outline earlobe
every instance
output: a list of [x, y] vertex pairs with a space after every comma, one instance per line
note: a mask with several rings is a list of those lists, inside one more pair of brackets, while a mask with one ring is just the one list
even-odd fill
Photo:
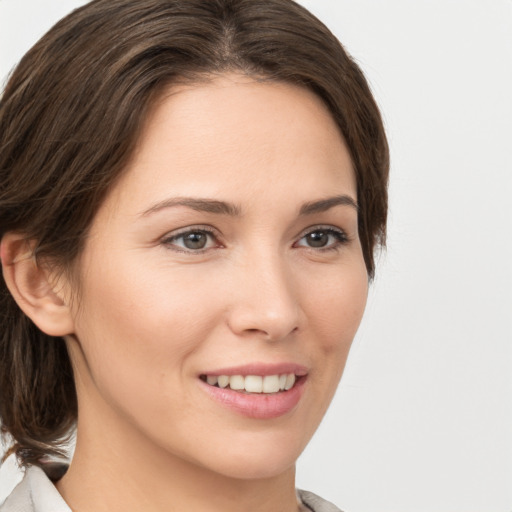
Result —
[[4, 279], [9, 290], [22, 311], [45, 333], [52, 336], [64, 336], [74, 332], [74, 325], [70, 309], [64, 294], [63, 286], [52, 279], [49, 271], [37, 262], [33, 252], [34, 244], [26, 239], [22, 234], [9, 232], [2, 237], [0, 248], [0, 254]]

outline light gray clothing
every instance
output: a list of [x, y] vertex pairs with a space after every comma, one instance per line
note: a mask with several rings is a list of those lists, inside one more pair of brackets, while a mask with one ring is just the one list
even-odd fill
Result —
[[[0, 512], [72, 512], [61, 496], [52, 482], [48, 477], [43, 470], [35, 466], [31, 466], [26, 471], [22, 481], [18, 484], [10, 495], [0, 507]], [[304, 510], [316, 512], [341, 512], [339, 508], [310, 492], [298, 490], [297, 493], [299, 498], [304, 506]]]
[[30, 466], [25, 472], [23, 479], [14, 489], [0, 508], [0, 512], [72, 512], [59, 493], [54, 485], [42, 469], [35, 466]]

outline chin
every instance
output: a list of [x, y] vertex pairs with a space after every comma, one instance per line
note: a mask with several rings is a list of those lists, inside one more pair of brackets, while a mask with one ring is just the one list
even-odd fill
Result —
[[277, 436], [271, 439], [264, 435], [263, 436], [255, 434], [250, 440], [232, 440], [229, 446], [218, 446], [219, 450], [213, 450], [208, 454], [209, 464], [204, 458], [201, 464], [217, 473], [227, 477], [246, 480], [274, 478], [294, 470], [296, 461], [306, 444], [298, 440], [294, 441], [292, 435], [285, 436]]
[[255, 461], [248, 453], [244, 458], [234, 461], [226, 461], [226, 464], [218, 465], [214, 472], [221, 474], [229, 478], [244, 480], [262, 480], [275, 478], [294, 470], [296, 461], [296, 457], [284, 458], [280, 459], [276, 458], [268, 458], [263, 460], [259, 457]]

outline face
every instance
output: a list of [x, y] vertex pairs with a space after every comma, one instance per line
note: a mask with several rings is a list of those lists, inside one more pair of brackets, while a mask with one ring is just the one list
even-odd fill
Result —
[[133, 447], [141, 444], [171, 461], [180, 460], [207, 471], [239, 478], [263, 478], [289, 470], [321, 421], [341, 377], [350, 346], [362, 316], [367, 294], [367, 276], [358, 234], [355, 177], [348, 151], [332, 118], [320, 100], [310, 92], [297, 87], [229, 75], [201, 85], [173, 89], [159, 101], [146, 126], [130, 166], [97, 213], [80, 264], [80, 296], [73, 309], [74, 335], [68, 339], [75, 370], [80, 408], [78, 432], [91, 430], [94, 423], [102, 424], [103, 438], [130, 439]]

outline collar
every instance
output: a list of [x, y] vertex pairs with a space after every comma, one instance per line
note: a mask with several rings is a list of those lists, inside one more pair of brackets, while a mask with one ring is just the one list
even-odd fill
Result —
[[[36, 466], [31, 466], [26, 469], [22, 481], [18, 484], [10, 495], [0, 507], [0, 512], [72, 512], [50, 479], [57, 480], [65, 473], [67, 466], [57, 465], [48, 466], [46, 472]], [[337, 507], [310, 492], [297, 490], [297, 494], [301, 512], [342, 512]]]

